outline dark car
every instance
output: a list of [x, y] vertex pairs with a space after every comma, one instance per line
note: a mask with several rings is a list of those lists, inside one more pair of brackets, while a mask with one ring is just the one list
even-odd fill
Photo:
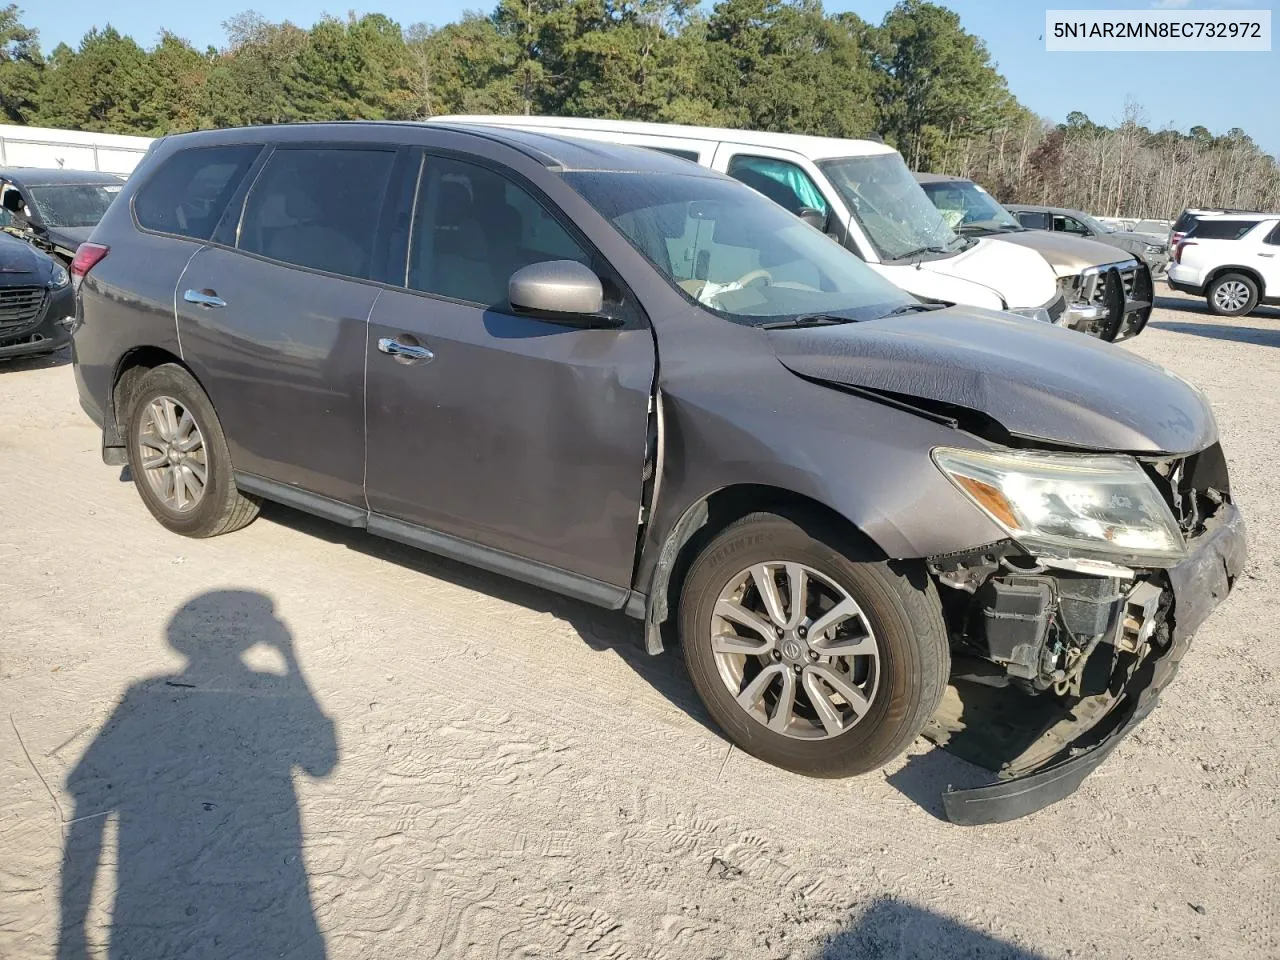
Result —
[[0, 360], [50, 353], [66, 345], [70, 337], [70, 327], [75, 317], [75, 301], [67, 269], [59, 262], [22, 241], [0, 233]]
[[[898, 756], [929, 721], [937, 739], [992, 745], [1005, 780], [946, 800], [953, 819], [971, 822], [1012, 818], [1067, 795], [1152, 706], [1201, 622], [1226, 594], [1244, 559], [1244, 536], [1208, 400], [1190, 384], [1109, 344], [1000, 312], [920, 303], [813, 228], [735, 180], [652, 151], [513, 130], [437, 123], [304, 125], [187, 134], [157, 142], [75, 260], [82, 311], [73, 346], [81, 405], [102, 428], [105, 461], [129, 464], [142, 500], [160, 524], [194, 538], [226, 533], [250, 523], [265, 498], [641, 618], [650, 653], [678, 638], [694, 685], [725, 734], [745, 751], [791, 770], [826, 778], [867, 772]], [[949, 676], [958, 689], [997, 694], [989, 723], [971, 697], [962, 716], [939, 706]]]
[[122, 187], [122, 178], [113, 174], [59, 169], [10, 168], [0, 170], [0, 227], [70, 264], [81, 241], [86, 240]]
[[1168, 244], [1144, 234], [1112, 229], [1083, 211], [1066, 208], [1030, 205], [1008, 204], [1004, 207], [1016, 216], [1021, 225], [1031, 229], [1061, 232], [1090, 239], [1124, 250], [1146, 262], [1153, 273], [1160, 273], [1167, 266], [1170, 256]]

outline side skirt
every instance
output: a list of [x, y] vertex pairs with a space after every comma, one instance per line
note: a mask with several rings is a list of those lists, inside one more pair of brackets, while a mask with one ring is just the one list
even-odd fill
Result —
[[646, 607], [645, 596], [634, 591], [410, 523], [366, 511], [360, 507], [340, 502], [272, 480], [236, 471], [236, 485], [244, 491], [353, 528], [363, 528], [372, 534], [502, 575], [607, 609], [624, 610], [630, 616], [642, 618]]

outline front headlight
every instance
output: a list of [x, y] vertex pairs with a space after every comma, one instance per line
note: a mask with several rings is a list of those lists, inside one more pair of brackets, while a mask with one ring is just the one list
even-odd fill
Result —
[[1050, 315], [1045, 307], [1038, 307], [1036, 308], [1029, 308], [1009, 309], [1006, 312], [1043, 322], [1050, 323], [1051, 319]]
[[59, 289], [66, 286], [70, 281], [70, 277], [68, 272], [64, 266], [60, 263], [55, 262], [53, 268], [52, 274], [48, 286], [53, 289]]
[[992, 453], [952, 448], [935, 448], [932, 458], [953, 484], [1028, 551], [1057, 557], [1088, 557], [1145, 566], [1170, 566], [1187, 555], [1184, 538], [1166, 502], [1135, 460], [1127, 456], [1058, 454], [1026, 452]]
[[1159, 254], [1164, 252], [1164, 248], [1162, 245], [1146, 244], [1145, 247], [1145, 252], [1149, 255]]

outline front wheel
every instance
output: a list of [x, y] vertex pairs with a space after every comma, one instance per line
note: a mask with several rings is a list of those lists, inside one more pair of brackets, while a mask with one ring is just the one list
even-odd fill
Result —
[[733, 524], [712, 540], [692, 564], [682, 592], [680, 615], [681, 640], [690, 677], [709, 712], [735, 745], [769, 763], [810, 776], [843, 777], [875, 770], [905, 750], [936, 709], [945, 687], [951, 657], [937, 593], [922, 567], [899, 568], [885, 561], [853, 559], [861, 553], [854, 544], [814, 534], [818, 524], [773, 514], [755, 514]]
[[1249, 276], [1239, 273], [1227, 273], [1215, 279], [1206, 292], [1206, 297], [1210, 310], [1215, 314], [1223, 316], [1240, 316], [1249, 313], [1257, 304], [1259, 294], [1257, 284]]

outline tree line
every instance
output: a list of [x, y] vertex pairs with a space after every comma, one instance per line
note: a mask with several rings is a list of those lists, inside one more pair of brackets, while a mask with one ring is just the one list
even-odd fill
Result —
[[1038, 118], [1015, 99], [981, 39], [964, 30], [955, 12], [926, 0], [903, 0], [874, 25], [851, 13], [826, 14], [819, 0], [722, 0], [706, 11], [694, 0], [500, 0], [490, 13], [468, 13], [453, 24], [401, 26], [382, 14], [322, 19], [308, 29], [246, 12], [225, 21], [226, 45], [200, 50], [166, 30], [149, 49], [109, 26], [87, 32], [76, 49], [61, 43], [46, 55], [14, 4], [0, 10], [0, 114], [12, 123], [152, 136], [223, 126], [316, 120], [417, 119], [445, 113], [514, 113], [566, 115], [712, 125], [842, 137], [881, 136], [900, 150], [913, 169], [970, 175], [1006, 202], [1038, 202], [1080, 207], [1102, 215], [1172, 216], [1187, 205], [1280, 207], [1280, 167], [1239, 128], [1217, 137], [1200, 125], [1186, 132], [1149, 129], [1133, 104], [1115, 127], [1102, 126], [1075, 112], [1059, 125]]

